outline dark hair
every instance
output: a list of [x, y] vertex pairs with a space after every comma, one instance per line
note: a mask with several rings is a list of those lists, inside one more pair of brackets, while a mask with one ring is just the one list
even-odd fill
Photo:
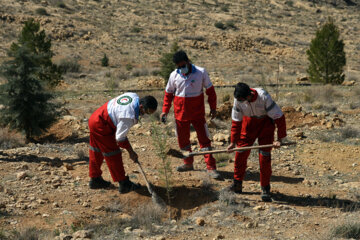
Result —
[[181, 50], [177, 52], [173, 55], [173, 61], [175, 64], [179, 63], [183, 61], [187, 61], [185, 62], [189, 61], [187, 54], [182, 50]]
[[152, 96], [146, 96], [140, 99], [140, 103], [144, 108], [144, 110], [150, 109], [155, 110], [157, 109], [158, 103], [156, 99]]
[[251, 96], [251, 91], [249, 86], [247, 84], [240, 82], [241, 83], [237, 83], [236, 87], [235, 85], [234, 97], [237, 99], [241, 98], [245, 98], [249, 96], [250, 94]]

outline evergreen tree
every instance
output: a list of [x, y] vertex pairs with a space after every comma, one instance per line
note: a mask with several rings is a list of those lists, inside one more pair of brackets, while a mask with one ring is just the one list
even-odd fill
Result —
[[173, 62], [173, 56], [176, 52], [180, 50], [178, 45], [176, 41], [171, 47], [171, 48], [170, 52], [166, 53], [163, 53], [161, 59], [160, 57], [161, 66], [160, 75], [165, 81], [165, 85], [167, 84], [169, 77], [171, 73], [176, 67], [176, 66]]
[[40, 31], [40, 24], [33, 19], [29, 19], [31, 20], [26, 21], [24, 26], [18, 38], [18, 42], [12, 44], [10, 48], [10, 52], [16, 52], [20, 48], [24, 46], [31, 52], [42, 57], [38, 58], [36, 64], [42, 68], [37, 71], [38, 78], [45, 83], [50, 87], [58, 85], [61, 79], [61, 70], [56, 65], [52, 63], [53, 52], [51, 50], [51, 40], [46, 38], [45, 31], [43, 30]]
[[101, 65], [104, 67], [110, 66], [109, 65], [109, 59], [105, 53], [101, 61]]
[[4, 86], [6, 95], [3, 99], [4, 108], [0, 110], [1, 118], [0, 120], [3, 125], [8, 126], [12, 129], [19, 131], [24, 131], [26, 136], [27, 141], [34, 141], [33, 137], [40, 135], [44, 131], [55, 121], [58, 114], [56, 105], [49, 101], [54, 97], [49, 92], [45, 90], [46, 86], [54, 84], [57, 79], [60, 79], [61, 74], [57, 72], [53, 75], [47, 70], [51, 69], [51, 59], [49, 60], [50, 51], [49, 46], [52, 44], [39, 41], [38, 37], [42, 38], [42, 34], [35, 37], [38, 30], [37, 25], [32, 21], [27, 21], [19, 39], [19, 43], [13, 44], [8, 52], [9, 60], [4, 62], [0, 69], [0, 73], [8, 80]]
[[310, 63], [307, 71], [309, 75], [310, 81], [315, 82], [320, 82], [326, 84], [341, 84], [344, 80], [345, 76], [342, 68], [346, 65], [346, 59], [344, 49], [344, 45], [343, 41], [338, 39], [340, 35], [339, 31], [334, 23], [333, 19], [329, 18], [329, 20], [324, 24], [322, 28], [317, 31], [315, 38], [311, 42], [309, 51], [307, 50], [308, 59]]

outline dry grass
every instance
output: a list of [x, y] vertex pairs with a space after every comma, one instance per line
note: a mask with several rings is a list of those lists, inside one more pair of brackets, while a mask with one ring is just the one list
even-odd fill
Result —
[[147, 203], [149, 204], [142, 205], [137, 208], [133, 214], [132, 222], [134, 226], [142, 228], [144, 228], [150, 231], [150, 232], [154, 230], [154, 228], [153, 224], [160, 224], [162, 219], [164, 216], [164, 211], [157, 205], [151, 204], [153, 203]]
[[0, 149], [7, 149], [21, 147], [25, 145], [25, 138], [18, 133], [12, 132], [5, 128], [1, 128], [3, 129], [0, 129]]

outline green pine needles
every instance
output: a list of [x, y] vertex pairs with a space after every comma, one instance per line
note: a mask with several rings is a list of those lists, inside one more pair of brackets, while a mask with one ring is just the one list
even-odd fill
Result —
[[176, 52], [180, 50], [179, 46], [178, 46], [177, 42], [176, 42], [172, 44], [170, 52], [164, 53], [162, 55], [160, 59], [161, 65], [160, 73], [159, 74], [164, 80], [164, 85], [166, 86], [167, 83], [170, 75], [171, 73], [176, 67], [175, 63], [173, 63], [173, 56]]
[[160, 178], [164, 184], [166, 189], [167, 196], [169, 207], [171, 204], [171, 198], [170, 196], [172, 188], [173, 183], [172, 182], [172, 177], [171, 162], [169, 158], [168, 160], [168, 156], [167, 153], [169, 149], [167, 141], [168, 141], [168, 137], [169, 133], [167, 132], [168, 128], [160, 127], [156, 121], [154, 120], [151, 125], [151, 135], [153, 140], [153, 144], [155, 148], [155, 151], [158, 157], [162, 160], [160, 169], [158, 170], [159, 172]]
[[329, 18], [327, 22], [316, 33], [315, 38], [311, 41], [310, 48], [307, 52], [309, 62], [310, 62], [309, 66], [307, 70], [311, 82], [318, 82], [326, 84], [340, 84], [344, 81], [345, 77], [343, 70], [343, 68], [346, 64], [346, 59], [344, 49], [344, 45], [343, 41], [339, 39], [340, 35], [339, 31], [334, 22], [332, 18]]
[[32, 19], [26, 22], [18, 39], [18, 43], [13, 43], [8, 52], [9, 60], [5, 61], [1, 66], [0, 73], [8, 80], [4, 87], [6, 96], [3, 100], [4, 107], [0, 112], [2, 117], [0, 120], [2, 124], [18, 131], [24, 131], [26, 136], [26, 141], [34, 141], [33, 137], [38, 136], [46, 130], [56, 119], [58, 106], [50, 100], [54, 98], [49, 89], [58, 84], [61, 78], [61, 73], [51, 60], [53, 54], [51, 50], [51, 41], [46, 39], [44, 30], [39, 32], [39, 24]]

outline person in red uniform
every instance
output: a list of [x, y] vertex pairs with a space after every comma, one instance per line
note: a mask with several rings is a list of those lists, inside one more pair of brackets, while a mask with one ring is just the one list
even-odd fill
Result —
[[[194, 65], [189, 60], [187, 54], [183, 51], [178, 51], [173, 56], [173, 61], [177, 67], [170, 75], [165, 91], [163, 107], [160, 118], [164, 123], [174, 100], [174, 112], [178, 142], [180, 149], [191, 152], [190, 135], [190, 124], [194, 127], [196, 131], [200, 146], [202, 150], [211, 150], [211, 142], [205, 118], [205, 109], [203, 88], [208, 96], [208, 102], [210, 106], [210, 115], [213, 119], [216, 114], [216, 95], [215, 90], [205, 69]], [[216, 169], [216, 162], [214, 158], [210, 153], [204, 156], [209, 175], [217, 180], [220, 176]], [[177, 171], [181, 172], [193, 170], [193, 157], [189, 157], [184, 160], [184, 165], [177, 167]]]
[[133, 149], [127, 137], [127, 134], [132, 126], [137, 123], [140, 115], [155, 113], [158, 104], [156, 99], [150, 95], [140, 99], [137, 94], [128, 92], [121, 95], [111, 100], [95, 111], [91, 116], [89, 120], [90, 137], [89, 162], [89, 173], [90, 179], [89, 186], [91, 189], [106, 188], [112, 184], [102, 178], [101, 166], [104, 158], [109, 169], [112, 178], [114, 182], [119, 182], [119, 193], [126, 193], [137, 189], [141, 186], [130, 181], [128, 176], [126, 176], [122, 160], [122, 152], [120, 148], [126, 149], [131, 159], [136, 163], [138, 159], [138, 155]]
[[[238, 83], [235, 88], [234, 95], [234, 103], [232, 111], [231, 143], [228, 147], [228, 150], [235, 148], [235, 146], [240, 147], [251, 146], [257, 138], [259, 145], [272, 144], [277, 148], [286, 140], [286, 126], [285, 117], [278, 105], [274, 102], [269, 94], [264, 90], [260, 88], [250, 88], [246, 83]], [[263, 201], [271, 201], [270, 188], [270, 178], [272, 173], [271, 164], [271, 147], [267, 148], [263, 148], [259, 150], [260, 175], [260, 183], [262, 191], [261, 197]], [[237, 151], [235, 156], [234, 173], [234, 181], [230, 188], [233, 192], [242, 193], [242, 182], [244, 178], [247, 165], [247, 160], [250, 153], [250, 149], [245, 151]], [[277, 128], [277, 140], [274, 142], [274, 137], [275, 125]]]

